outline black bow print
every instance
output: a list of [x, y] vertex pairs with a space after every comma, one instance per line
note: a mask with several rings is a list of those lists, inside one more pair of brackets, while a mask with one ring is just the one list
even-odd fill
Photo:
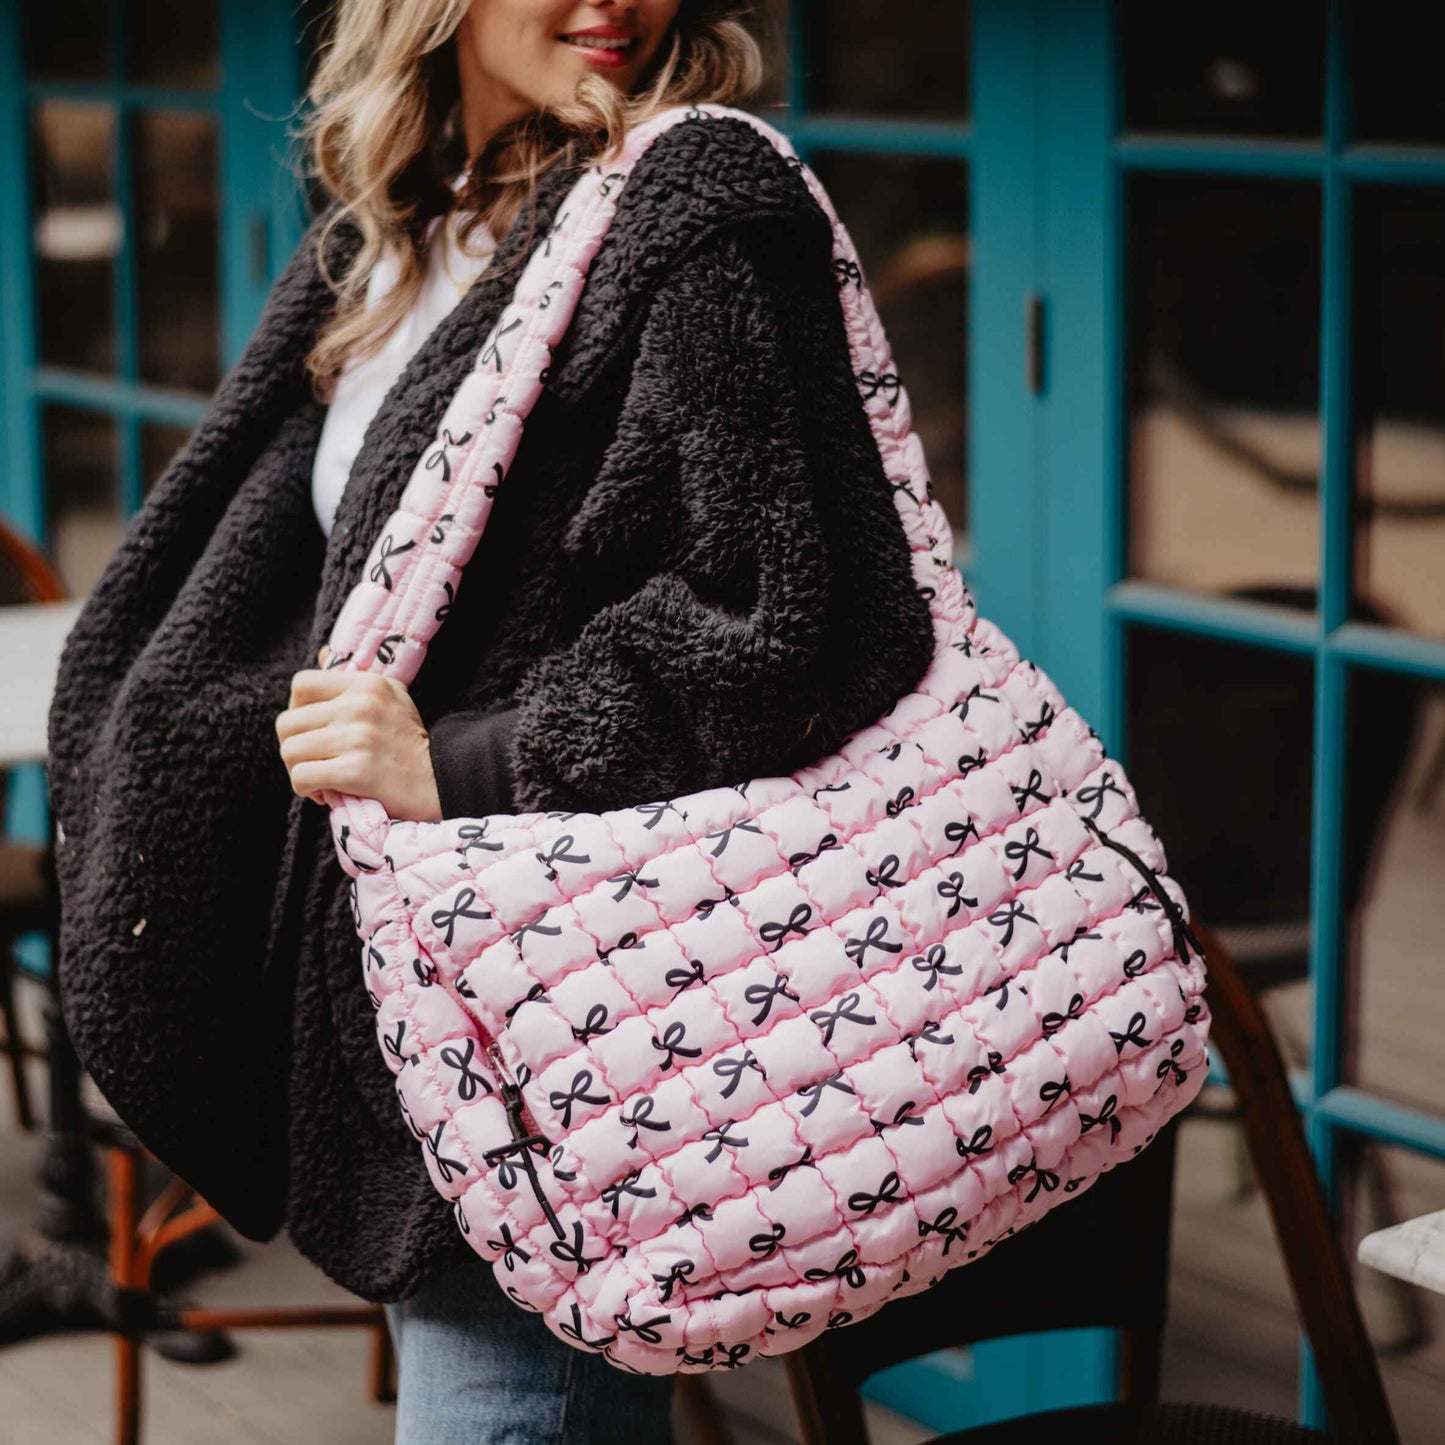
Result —
[[895, 818], [916, 799], [915, 790], [910, 786], [904, 785], [896, 795], [888, 800], [885, 805], [885, 812], [888, 817]]
[[720, 830], [704, 835], [708, 841], [716, 840], [716, 845], [711, 851], [711, 856], [715, 858], [721, 855], [725, 850], [733, 833], [741, 831], [750, 832], [758, 836], [764, 836], [762, 828], [752, 819], [743, 819]]
[[1087, 872], [1085, 859], [1081, 857], [1066, 867], [1064, 875], [1066, 880], [1072, 883], [1076, 883], [1080, 881], [1097, 882], [1103, 882], [1103, 874]]
[[747, 1003], [758, 1007], [760, 1011], [752, 1017], [751, 1021], [754, 1026], [761, 1025], [769, 1016], [774, 1003], [778, 998], [785, 998], [795, 1002], [800, 1002], [799, 996], [789, 989], [787, 977], [775, 973], [771, 983], [755, 983], [747, 985], [744, 990], [744, 998]]
[[1071, 1093], [1071, 1083], [1067, 1075], [1060, 1081], [1050, 1081], [1045, 1083], [1040, 1087], [1039, 1094], [1040, 1100], [1047, 1105], [1043, 1112], [1046, 1116], [1058, 1101]]
[[861, 1003], [861, 994], [854, 990], [843, 995], [834, 1010], [822, 1009], [810, 1012], [809, 1018], [824, 1029], [823, 1042], [825, 1046], [831, 1043], [834, 1031], [840, 1021], [844, 1019], [863, 1026], [872, 1026], [878, 1022], [875, 1016], [862, 1014], [857, 1011]]
[[1148, 969], [1148, 957], [1146, 952], [1141, 949], [1131, 953], [1122, 966], [1123, 977], [1127, 980], [1135, 979]]
[[[774, 1318], [777, 1324], [784, 1328], [795, 1329], [800, 1327], [811, 1319], [811, 1314], [805, 1310], [791, 1316], [786, 1316], [780, 1311], [776, 1311]], [[771, 1327], [767, 1327], [767, 1332], [772, 1333]]]
[[613, 951], [630, 949], [638, 944], [640, 935], [630, 931], [621, 936], [610, 948], [598, 948], [597, 957], [605, 965], [610, 964], [610, 956]]
[[1038, 740], [1056, 718], [1056, 711], [1050, 702], [1044, 701], [1041, 706], [1039, 717], [1021, 728], [1020, 733], [1021, 740], [1026, 743], [1032, 743]]
[[478, 371], [491, 364], [495, 374], [501, 374], [504, 365], [500, 346], [500, 342], [503, 337], [522, 325], [522, 317], [516, 317], [510, 322], [496, 329], [479, 354], [477, 367]]
[[821, 1101], [823, 1089], [832, 1088], [849, 1095], [856, 1095], [854, 1088], [843, 1079], [841, 1069], [818, 1082], [800, 1087], [795, 1091], [797, 1095], [808, 1098], [809, 1102], [801, 1110], [803, 1117], [808, 1117], [815, 1111]]
[[599, 195], [605, 197], [609, 195], [614, 187], [620, 188], [626, 182], [626, 173], [616, 171], [608, 173], [603, 177], [599, 186]]
[[1166, 1082], [1172, 1081], [1178, 1087], [1186, 1081], [1187, 1073], [1177, 1062], [1178, 1056], [1182, 1053], [1184, 1046], [1184, 1039], [1176, 1039], [1170, 1049], [1170, 1056], [1162, 1061], [1156, 1071], [1156, 1077], [1161, 1081], [1154, 1092], [1159, 1092]]
[[576, 840], [571, 834], [562, 834], [553, 840], [547, 853], [537, 852], [536, 856], [542, 864], [549, 881], [556, 881], [558, 874], [554, 865], [558, 862], [583, 864], [592, 861], [589, 854], [575, 854], [568, 851], [574, 846]]
[[702, 1051], [700, 1047], [692, 1047], [685, 1045], [685, 1024], [679, 1020], [675, 1020], [666, 1026], [661, 1039], [654, 1037], [651, 1041], [652, 1047], [666, 1056], [660, 1067], [664, 1072], [674, 1066], [676, 1054], [691, 1058], [700, 1057]]
[[863, 273], [857, 262], [852, 260], [840, 257], [835, 257], [832, 264], [840, 289], [852, 282], [860, 292], [863, 288]]
[[959, 976], [962, 971], [962, 966], [949, 964], [947, 960], [947, 951], [943, 943], [934, 943], [925, 953], [914, 956], [910, 962], [914, 970], [926, 976], [923, 985], [924, 991], [932, 991], [938, 983], [940, 975]]
[[1142, 1033], [1148, 1024], [1147, 1016], [1142, 1012], [1136, 1012], [1131, 1018], [1125, 1030], [1121, 1033], [1110, 1030], [1110, 1035], [1116, 1049], [1116, 1055], [1121, 1055], [1126, 1045], [1132, 1043], [1140, 1048], [1146, 1047], [1152, 1042]]
[[674, 968], [667, 971], [664, 977], [666, 985], [674, 989], [673, 999], [695, 984], [705, 983], [704, 967], [700, 959], [691, 959], [688, 968]]
[[1014, 934], [1016, 920], [1022, 920], [1036, 924], [1037, 920], [1027, 912], [1022, 903], [1012, 900], [1003, 907], [988, 915], [988, 922], [1003, 930], [1003, 936], [1000, 941], [1001, 947], [1008, 948]]
[[401, 633], [388, 634], [377, 646], [377, 657], [383, 666], [390, 666], [395, 659], [395, 649], [398, 644], [405, 640], [405, 635]]
[[511, 940], [516, 948], [521, 952], [523, 938], [529, 933], [536, 933], [543, 936], [560, 936], [564, 929], [559, 925], [549, 925], [542, 923], [540, 919], [521, 926], [510, 935]]
[[633, 811], [643, 815], [646, 819], [643, 828], [650, 830], [656, 827], [666, 813], [670, 811], [678, 813], [680, 817], [686, 817], [675, 806], [672, 802], [664, 801], [634, 805]]
[[442, 430], [442, 439], [425, 461], [425, 470], [441, 470], [443, 483], [451, 482], [451, 465], [448, 453], [450, 448], [458, 448], [468, 443], [472, 438], [471, 431], [465, 432], [461, 438], [453, 438], [447, 428]]
[[1028, 867], [1029, 854], [1036, 854], [1042, 858], [1053, 861], [1053, 854], [1042, 847], [1039, 832], [1031, 825], [1026, 831], [1024, 840], [1007, 842], [1004, 849], [1005, 856], [1011, 861], [1017, 861], [1017, 866], [1012, 875], [1015, 881], [1022, 879]]
[[622, 885], [612, 897], [613, 902], [621, 902], [627, 897], [633, 887], [643, 888], [656, 886], [658, 880], [654, 878], [649, 879], [641, 877], [639, 870], [628, 870], [611, 877], [606, 881]]
[[1042, 804], [1047, 804], [1052, 797], [1042, 791], [1043, 779], [1041, 772], [1037, 769], [1032, 769], [1024, 786], [1010, 785], [1016, 807], [1021, 814], [1025, 811], [1025, 805], [1031, 798]]
[[823, 835], [814, 851], [801, 851], [793, 854], [787, 859], [789, 869], [795, 877], [803, 867], [820, 856], [821, 852], [842, 847], [841, 841], [837, 835], [831, 832]]
[[813, 910], [810, 904], [802, 901], [793, 908], [786, 922], [764, 921], [759, 927], [759, 935], [763, 942], [772, 944], [772, 951], [776, 951], [792, 932], [802, 936], [807, 933], [806, 925], [812, 914]]
[[968, 1092], [972, 1095], [976, 1094], [981, 1086], [992, 1075], [1003, 1075], [1006, 1071], [1002, 1055], [994, 1051], [988, 1051], [986, 1065], [979, 1065], [969, 1070], [967, 1077], [969, 1083]]
[[945, 825], [944, 834], [947, 840], [955, 844], [951, 856], [958, 853], [969, 839], [979, 842], [980, 836], [976, 823], [971, 820], [951, 820]]
[[916, 1061], [918, 1045], [924, 1043], [945, 1046], [954, 1043], [954, 1036], [942, 1034], [942, 1023], [937, 1020], [929, 1020], [916, 1034], [906, 1037], [911, 1057]]
[[478, 899], [475, 890], [465, 886], [457, 893], [454, 905], [450, 909], [442, 908], [432, 912], [431, 921], [434, 927], [444, 929], [444, 945], [451, 946], [457, 921], [463, 917], [479, 921], [490, 919], [493, 915], [488, 909], [473, 910], [471, 906]]
[[488, 1241], [492, 1248], [499, 1248], [503, 1250], [502, 1261], [509, 1272], [516, 1269], [516, 1258], [528, 1263], [532, 1256], [514, 1239], [509, 1225], [505, 1220], [500, 1226], [501, 1240]]
[[688, 1282], [695, 1271], [695, 1262], [689, 1258], [672, 1264], [666, 1275], [653, 1274], [652, 1278], [660, 1287], [660, 1298], [665, 1303], [669, 1302], [674, 1288], [680, 1288]]
[[729, 1080], [721, 1091], [722, 1098], [729, 1098], [738, 1089], [744, 1070], [753, 1069], [761, 1076], [765, 1076], [762, 1066], [750, 1049], [746, 1050], [742, 1058], [719, 1057], [712, 1062], [712, 1070], [716, 1076]]
[[851, 784], [845, 781], [838, 783], [822, 785], [812, 791], [811, 796], [816, 800], [820, 793], [829, 793], [851, 791]]
[[865, 400], [871, 399], [882, 392], [890, 405], [896, 403], [901, 386], [900, 377], [894, 372], [877, 373], [869, 369], [858, 374], [857, 378]]
[[470, 851], [474, 848], [481, 848], [488, 851], [501, 851], [504, 845], [499, 841], [489, 840], [486, 836], [488, 829], [488, 823], [464, 823], [458, 830], [458, 835], [461, 840], [456, 850], [464, 865]]
[[464, 1174], [467, 1167], [465, 1163], [445, 1156], [440, 1152], [442, 1135], [447, 1122], [443, 1120], [437, 1125], [435, 1130], [423, 1137], [428, 1150], [431, 1155], [443, 1182], [450, 1183], [454, 1172], [459, 1176]]
[[729, 1120], [704, 1132], [702, 1139], [713, 1141], [713, 1147], [705, 1157], [708, 1163], [716, 1162], [724, 1146], [736, 1148], [748, 1146], [749, 1140], [744, 1136], [731, 1136], [728, 1131], [737, 1125], [737, 1120]]
[[656, 1198], [656, 1189], [639, 1187], [640, 1169], [635, 1169], [614, 1183], [602, 1189], [601, 1194], [604, 1203], [609, 1206], [615, 1218], [619, 1216], [621, 1197], [625, 1194], [640, 1198]]
[[443, 1047], [440, 1051], [440, 1059], [444, 1064], [458, 1072], [457, 1094], [463, 1101], [470, 1101], [476, 1097], [480, 1088], [490, 1095], [494, 1090], [484, 1076], [471, 1069], [475, 1051], [476, 1040], [468, 1037], [464, 1053], [451, 1046]]
[[871, 947], [885, 954], [902, 952], [903, 943], [888, 941], [888, 920], [879, 914], [871, 917], [865, 933], [862, 937], [850, 937], [845, 940], [845, 952], [862, 971], [865, 964], [867, 950]]
[[505, 1011], [505, 1018], [510, 1021], [525, 1004], [546, 999], [550, 1002], [545, 986], [540, 980], [533, 983], [526, 994], [520, 999], [511, 1004]]
[[567, 1183], [575, 1182], [577, 1178], [577, 1173], [563, 1169], [563, 1161], [565, 1154], [565, 1145], [560, 1142], [552, 1148], [550, 1156], [555, 1177], [560, 1181]]
[[421, 958], [413, 959], [413, 971], [421, 987], [431, 987], [437, 982], [437, 969], [435, 964], [424, 962]]
[[570, 1323], [564, 1322], [559, 1325], [559, 1332], [583, 1347], [599, 1351], [603, 1350], [615, 1341], [616, 1335], [610, 1335], [589, 1340], [585, 1338], [582, 1332], [582, 1323], [579, 1306], [574, 1302], [570, 1307], [572, 1318]]
[[1112, 792], [1123, 800], [1125, 796], [1119, 787], [1112, 773], [1106, 772], [1101, 775], [1099, 784], [1089, 785], [1078, 789], [1076, 796], [1079, 803], [1086, 807], [1091, 807], [1091, 812], [1087, 815], [1090, 822], [1097, 822], [1107, 801], [1108, 794]]
[[1118, 1100], [1116, 1095], [1109, 1095], [1097, 1116], [1091, 1116], [1080, 1110], [1081, 1134], [1107, 1123], [1110, 1127], [1111, 1142], [1116, 1141], [1122, 1130], [1122, 1123], [1117, 1115]]
[[872, 886], [881, 889], [900, 886], [906, 879], [898, 878], [898, 871], [901, 865], [901, 861], [897, 854], [887, 854], [876, 869], [868, 869], [865, 873], [866, 881]]
[[680, 1227], [690, 1224], [694, 1219], [713, 1220], [713, 1213], [711, 1207], [705, 1203], [698, 1203], [688, 1207], [673, 1221], [674, 1227]]
[[578, 1221], [573, 1224], [573, 1237], [570, 1242], [565, 1239], [552, 1240], [549, 1247], [553, 1255], [561, 1261], [574, 1265], [580, 1275], [589, 1271], [592, 1264], [597, 1262], [602, 1256], [588, 1257], [583, 1253], [584, 1237], [582, 1223]]
[[599, 1002], [590, 1006], [581, 1028], [571, 1027], [574, 1038], [580, 1043], [586, 1043], [593, 1037], [600, 1036], [610, 1031], [607, 1007]]
[[1079, 941], [1102, 941], [1102, 935], [1096, 932], [1087, 932], [1084, 925], [1080, 925], [1073, 938], [1057, 946], [1053, 951], [1057, 953], [1063, 962], [1069, 963], [1071, 950]]
[[978, 898], [964, 894], [965, 882], [962, 872], [955, 871], [937, 885], [937, 892], [940, 897], [953, 899], [946, 916], [952, 918], [964, 907], [978, 907]]
[[770, 1258], [777, 1251], [780, 1241], [785, 1237], [786, 1231], [784, 1224], [774, 1222], [768, 1232], [755, 1234], [749, 1238], [749, 1250], [761, 1259]]
[[810, 1269], [805, 1271], [804, 1278], [810, 1282], [818, 1282], [831, 1278], [839, 1278], [853, 1288], [862, 1288], [866, 1282], [865, 1272], [858, 1262], [858, 1253], [856, 1249], [849, 1249], [839, 1259], [831, 1269]]
[[974, 753], [963, 753], [959, 755], [956, 765], [960, 778], [965, 778], [977, 771], [987, 766], [988, 760], [986, 752], [981, 748]]
[[1064, 1013], [1048, 1012], [1044, 1014], [1042, 1021], [1043, 1036], [1047, 1038], [1062, 1029], [1069, 1020], [1081, 1018], [1085, 1002], [1082, 995], [1076, 993], [1071, 998]]
[[494, 499], [504, 475], [502, 466], [500, 462], [494, 462], [491, 467], [496, 480], [484, 484], [482, 489], [485, 496]]
[[383, 1035], [383, 1046], [386, 1052], [401, 1063], [410, 1063], [410, 1056], [402, 1054], [402, 1046], [406, 1029], [406, 1020], [400, 1020], [397, 1025], [395, 1036]]
[[656, 1327], [668, 1323], [671, 1318], [670, 1314], [663, 1314], [650, 1320], [635, 1324], [630, 1321], [630, 1314], [623, 1313], [614, 1316], [620, 1333], [633, 1333], [640, 1341], [655, 1345], [662, 1343], [662, 1335]]
[[898, 1107], [892, 1120], [869, 1119], [875, 1133], [880, 1135], [885, 1128], [907, 1125], [923, 1126], [925, 1122], [923, 1118], [913, 1112], [916, 1107], [916, 1101], [908, 1100]]
[[968, 1142], [955, 1135], [955, 1146], [957, 1154], [962, 1158], [981, 1158], [992, 1151], [992, 1128], [988, 1125], [978, 1126]]
[[705, 918], [709, 916], [714, 908], [724, 903], [736, 907], [740, 906], [739, 898], [734, 890], [728, 885], [724, 885], [724, 894], [723, 898], [698, 900], [694, 905], [694, 910], [699, 917]]
[[628, 1146], [633, 1149], [638, 1146], [639, 1132], [643, 1129], [659, 1132], [669, 1131], [672, 1125], [667, 1121], [653, 1122], [651, 1117], [655, 1110], [655, 1101], [651, 1096], [643, 1095], [636, 1100], [632, 1107], [631, 1113], [623, 1112], [620, 1119], [621, 1124], [632, 1131], [632, 1136], [628, 1141]]
[[806, 1167], [817, 1168], [817, 1163], [812, 1157], [810, 1145], [799, 1158], [791, 1163], [778, 1166], [769, 1171], [768, 1175], [770, 1192], [776, 1190], [784, 1181], [788, 1174], [799, 1168]]
[[448, 525], [455, 520], [454, 514], [450, 512], [441, 514], [436, 520], [428, 540], [434, 545], [440, 545], [445, 539]]
[[973, 704], [976, 700], [996, 704], [1000, 702], [998, 695], [982, 692], [982, 684], [975, 684], [968, 693], [957, 698], [950, 706], [949, 712], [957, 712], [960, 722], [966, 722]]
[[414, 548], [416, 544], [413, 540], [397, 546], [392, 535], [388, 533], [383, 536], [378, 560], [373, 566], [369, 575], [372, 582], [379, 583], [389, 590], [393, 588], [393, 579], [387, 564], [389, 559]]
[[548, 1096], [552, 1108], [560, 1113], [563, 1129], [570, 1129], [573, 1106], [580, 1103], [596, 1106], [606, 1105], [610, 1099], [605, 1095], [593, 1095], [586, 1092], [593, 1086], [594, 1078], [592, 1071], [584, 1068], [575, 1073], [569, 1091], [553, 1090]]
[[1051, 1170], [1039, 1170], [1035, 1159], [1031, 1158], [1027, 1164], [1017, 1166], [1009, 1171], [1007, 1178], [1008, 1184], [1017, 1184], [1029, 1175], [1034, 1175], [1035, 1181], [1032, 1188], [1025, 1198], [1025, 1203], [1032, 1203], [1040, 1191], [1052, 1192], [1058, 1188], [1060, 1181], [1059, 1176]]
[[920, 1240], [932, 1234], [937, 1234], [943, 1238], [942, 1255], [947, 1255], [952, 1243], [956, 1240], [963, 1244], [967, 1239], [967, 1226], [958, 1224], [958, 1210], [951, 1205], [941, 1210], [932, 1223], [919, 1219], [918, 1230]]
[[896, 1171], [890, 1171], [884, 1178], [875, 1194], [871, 1194], [866, 1191], [858, 1191], [850, 1195], [848, 1202], [849, 1209], [856, 1213], [870, 1215], [885, 1204], [899, 1203], [902, 1182]]

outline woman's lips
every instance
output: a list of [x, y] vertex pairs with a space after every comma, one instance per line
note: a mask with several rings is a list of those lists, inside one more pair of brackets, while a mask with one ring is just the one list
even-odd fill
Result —
[[605, 68], [618, 68], [628, 64], [639, 43], [638, 37], [632, 37], [625, 41], [609, 39], [603, 43], [587, 43], [585, 39], [564, 36], [558, 38], [571, 49], [595, 65]]

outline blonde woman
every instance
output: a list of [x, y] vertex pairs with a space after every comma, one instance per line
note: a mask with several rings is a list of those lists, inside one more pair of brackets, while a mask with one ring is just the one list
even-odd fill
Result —
[[742, 118], [698, 116], [675, 125], [638, 162], [450, 615], [412, 687], [322, 667], [319, 651], [407, 477], [573, 181], [656, 108], [703, 101], [745, 105], [762, 73], [750, 19], [733, 0], [340, 0], [314, 86], [305, 139], [328, 201], [276, 285], [253, 338], [124, 538], [68, 643], [51, 720], [62, 888], [61, 988], [72, 1033], [90, 1073], [142, 1139], [244, 1234], [266, 1240], [284, 1227], [304, 1254], [355, 1294], [386, 1303], [400, 1354], [399, 1442], [659, 1441], [668, 1437], [669, 1380], [628, 1375], [560, 1340], [517, 1306], [460, 1237], [405, 1124], [377, 1043], [346, 887], [317, 797], [327, 789], [378, 797], [396, 819], [615, 807], [803, 766], [876, 718], [923, 676], [933, 648], [929, 621], [850, 364], [826, 217], [795, 170]]

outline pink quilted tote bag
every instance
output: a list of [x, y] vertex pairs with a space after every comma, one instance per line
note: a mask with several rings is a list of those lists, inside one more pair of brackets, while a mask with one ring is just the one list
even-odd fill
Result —
[[538, 812], [428, 823], [390, 819], [375, 800], [328, 796], [340, 862], [352, 878], [365, 981], [404, 1116], [460, 1229], [520, 1307], [540, 1312], [552, 1332], [625, 1368], [655, 1373], [710, 1370], [793, 1349], [973, 1260], [1136, 1154], [1197, 1093], [1207, 1069], [1204, 976], [1181, 896], [1123, 772], [1042, 673], [979, 615], [953, 563], [952, 542], [857, 255], [826, 194], [781, 133], [740, 109], [708, 104], [662, 111], [632, 132], [617, 163], [587, 169], [564, 201], [550, 246], [536, 251], [382, 532], [329, 640], [335, 663], [412, 681], [471, 557], [633, 164], [662, 130], [685, 118], [734, 116], [756, 127], [796, 168], [834, 225], [834, 259], [855, 373], [934, 625], [937, 652], [918, 689], [807, 769], [596, 814]]

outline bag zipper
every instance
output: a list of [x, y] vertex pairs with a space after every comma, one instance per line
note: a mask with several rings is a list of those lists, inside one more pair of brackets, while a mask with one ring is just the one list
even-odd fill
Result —
[[1080, 815], [1080, 820], [1099, 842], [1121, 855], [1145, 880], [1150, 890], [1161, 905], [1171, 925], [1176, 951], [1183, 962], [1190, 962], [1190, 948], [1204, 962], [1204, 950], [1197, 937], [1190, 928], [1175, 900], [1163, 887], [1157, 873], [1130, 848], [1112, 838], [1088, 818]]

